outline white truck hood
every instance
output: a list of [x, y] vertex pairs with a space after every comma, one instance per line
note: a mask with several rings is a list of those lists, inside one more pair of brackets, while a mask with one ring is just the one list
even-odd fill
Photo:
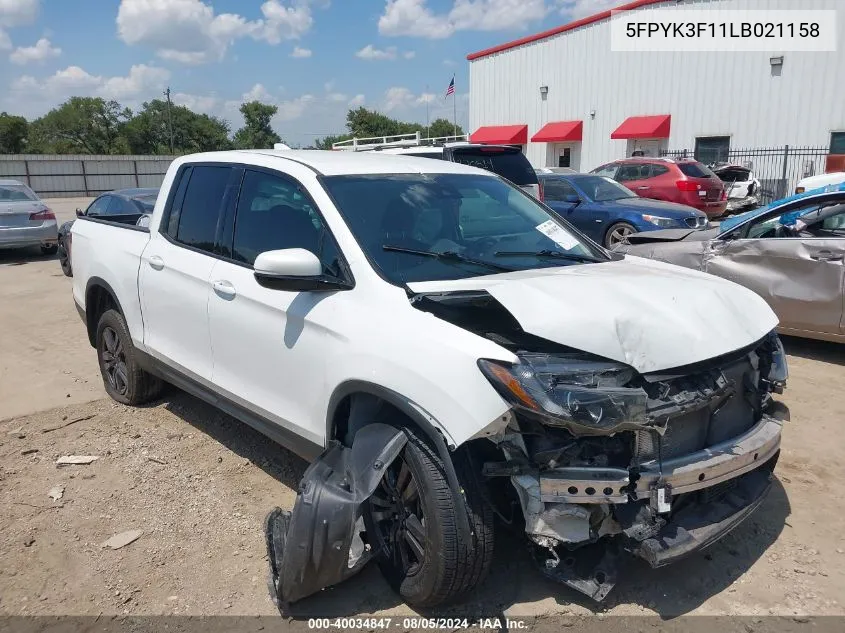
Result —
[[746, 288], [711, 275], [651, 260], [626, 255], [624, 260], [599, 264], [576, 265], [516, 272], [461, 280], [420, 282], [408, 284], [413, 292], [445, 292], [467, 290], [486, 290], [510, 312], [526, 332], [579, 350], [628, 364], [643, 374], [685, 366], [729, 353], [758, 341], [777, 326], [778, 319], [762, 298]]

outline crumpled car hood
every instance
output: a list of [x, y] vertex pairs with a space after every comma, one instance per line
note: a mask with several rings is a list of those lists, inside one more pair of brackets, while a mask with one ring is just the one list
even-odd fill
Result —
[[412, 292], [425, 293], [476, 290], [485, 290], [507, 309], [526, 332], [579, 350], [628, 364], [643, 374], [685, 366], [729, 353], [758, 341], [777, 326], [778, 319], [762, 298], [737, 284], [707, 274], [628, 255], [624, 260], [597, 264], [576, 265], [524, 271], [459, 280], [409, 283]]

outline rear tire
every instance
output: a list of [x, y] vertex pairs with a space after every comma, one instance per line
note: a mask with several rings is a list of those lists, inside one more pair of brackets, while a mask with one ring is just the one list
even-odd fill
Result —
[[142, 369], [137, 360], [137, 354], [132, 342], [124, 317], [117, 310], [109, 309], [101, 315], [96, 332], [96, 346], [100, 369], [106, 391], [113, 400], [128, 405], [140, 405], [152, 400], [160, 393], [162, 385], [160, 380]]
[[622, 242], [623, 239], [632, 234], [637, 232], [637, 229], [632, 225], [626, 222], [617, 222], [609, 227], [605, 235], [604, 244], [606, 248], [611, 248], [617, 244]]
[[61, 268], [65, 276], [71, 277], [73, 276], [72, 267], [69, 256], [62, 242], [60, 242], [58, 246], [58, 255]]
[[[454, 463], [463, 494], [457, 499], [449, 486], [442, 461], [428, 444], [406, 429], [409, 439], [401, 455], [388, 469], [379, 487], [364, 506], [364, 520], [371, 546], [379, 552], [377, 559], [381, 570], [389, 584], [408, 604], [418, 608], [429, 608], [453, 601], [476, 587], [486, 574], [492, 561], [494, 538], [492, 509], [484, 502], [477, 474], [471, 470], [465, 456], [457, 454]], [[456, 510], [460, 506], [466, 507], [469, 514], [471, 531], [468, 540], [461, 535]], [[392, 489], [407, 500], [399, 502], [390, 496]]]

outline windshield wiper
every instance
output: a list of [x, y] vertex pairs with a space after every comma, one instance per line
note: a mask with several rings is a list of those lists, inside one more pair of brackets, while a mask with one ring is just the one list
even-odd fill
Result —
[[428, 257], [445, 261], [450, 261], [471, 264], [484, 267], [501, 272], [513, 272], [514, 269], [490, 262], [466, 256], [454, 251], [445, 251], [441, 252], [420, 250], [406, 248], [399, 246], [385, 244], [382, 247], [384, 251], [404, 253]]
[[552, 258], [583, 262], [598, 263], [605, 261], [588, 256], [566, 253], [559, 251], [546, 249], [538, 251], [500, 251], [493, 253], [497, 257], [531, 257], [531, 256]]

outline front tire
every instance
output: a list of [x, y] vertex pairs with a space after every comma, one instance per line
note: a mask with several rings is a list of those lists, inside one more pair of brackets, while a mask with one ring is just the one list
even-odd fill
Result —
[[[474, 588], [485, 576], [492, 560], [494, 541], [492, 509], [483, 501], [477, 474], [471, 471], [464, 456], [458, 455], [454, 462], [464, 495], [457, 499], [449, 486], [442, 461], [430, 446], [406, 429], [409, 439], [402, 453], [387, 470], [381, 483], [364, 507], [364, 520], [371, 546], [378, 552], [379, 566], [388, 583], [410, 605], [420, 608], [429, 608], [453, 601]], [[459, 527], [456, 508], [459, 504], [465, 506], [469, 514], [472, 533], [465, 539]]]
[[637, 229], [632, 225], [626, 222], [617, 222], [609, 227], [605, 235], [604, 243], [605, 247], [609, 249], [621, 242], [630, 235], [637, 232]]
[[111, 398], [125, 405], [138, 405], [143, 404], [155, 398], [161, 390], [161, 381], [142, 369], [137, 360], [137, 354], [133, 344], [124, 317], [117, 311], [112, 309], [104, 312], [99, 321], [96, 334], [96, 346], [100, 369], [106, 391]]

